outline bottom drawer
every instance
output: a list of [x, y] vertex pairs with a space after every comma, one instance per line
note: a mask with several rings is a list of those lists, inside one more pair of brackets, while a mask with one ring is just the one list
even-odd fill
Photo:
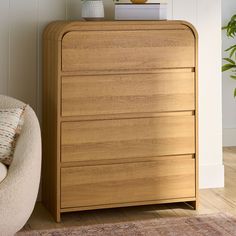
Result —
[[147, 162], [128, 163], [92, 166], [75, 167], [61, 168], [61, 208], [104, 205], [108, 204], [127, 203], [142, 201], [162, 200], [165, 199], [195, 197], [195, 159], [193, 159], [191, 155], [184, 155], [186, 156], [165, 157], [161, 157], [156, 160]]

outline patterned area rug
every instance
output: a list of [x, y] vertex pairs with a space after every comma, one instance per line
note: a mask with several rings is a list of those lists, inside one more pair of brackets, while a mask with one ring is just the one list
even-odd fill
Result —
[[76, 236], [232, 236], [236, 236], [236, 220], [234, 217], [221, 213], [223, 214], [209, 215], [203, 215], [192, 217], [168, 218], [154, 219], [150, 220], [130, 222], [110, 224], [106, 224], [87, 226], [66, 228], [50, 230], [36, 231], [27, 231], [18, 233], [17, 236]]

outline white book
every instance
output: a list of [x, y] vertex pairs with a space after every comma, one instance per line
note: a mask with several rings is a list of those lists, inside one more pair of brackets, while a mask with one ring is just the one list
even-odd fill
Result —
[[167, 4], [116, 4], [115, 7], [115, 20], [166, 20], [167, 18]]

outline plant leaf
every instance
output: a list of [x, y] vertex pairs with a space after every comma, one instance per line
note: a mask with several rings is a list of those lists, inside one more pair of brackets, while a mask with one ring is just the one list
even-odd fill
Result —
[[224, 60], [230, 63], [230, 64], [234, 64], [235, 66], [235, 61], [231, 60], [233, 59], [227, 58], [223, 58], [223, 60]]
[[223, 29], [226, 29], [227, 33], [228, 38], [229, 37], [233, 37], [231, 38], [235, 37], [236, 33], [236, 14], [234, 15], [233, 15], [227, 25], [228, 26], [224, 26]]
[[228, 64], [226, 64], [222, 66], [222, 72], [232, 69], [232, 68], [236, 68], [236, 65]]
[[231, 59], [232, 57], [236, 51], [236, 47], [231, 51], [229, 56], [230, 56]]
[[226, 52], [232, 50], [234, 48], [236, 48], [236, 45], [232, 45], [232, 46], [228, 48], [225, 50]]
[[[231, 73], [230, 78], [236, 80], [236, 69], [235, 71], [236, 65], [236, 45], [232, 45], [232, 46], [226, 49], [226, 50], [224, 51], [229, 52], [229, 58], [224, 58], [222, 59], [229, 63], [222, 66], [222, 70], [223, 72], [229, 70], [231, 70]], [[236, 36], [236, 14], [234, 14], [231, 18], [227, 25], [222, 27], [222, 30], [226, 30], [226, 33], [228, 37], [235, 38]], [[236, 98], [236, 87], [234, 90], [234, 98]], [[234, 59], [230, 59], [234, 56], [235, 56]]]
[[232, 75], [229, 77], [233, 79], [236, 80], [236, 76], [235, 75]]

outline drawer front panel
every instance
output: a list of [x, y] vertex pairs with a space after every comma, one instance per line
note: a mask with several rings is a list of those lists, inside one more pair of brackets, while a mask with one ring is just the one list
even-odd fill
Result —
[[172, 117], [144, 118], [140, 119], [113, 120], [93, 121], [71, 122], [66, 122], [62, 123], [61, 154], [61, 158], [62, 162], [84, 161], [95, 161], [102, 160], [121, 159], [158, 156], [167, 155], [192, 154], [195, 153], [195, 116], [174, 116]]
[[61, 208], [64, 208], [96, 205], [134, 202], [141, 201], [146, 201], [177, 198], [195, 197], [195, 160], [190, 156], [180, 156], [176, 157], [172, 157], [160, 158], [160, 160], [152, 162], [147, 162], [106, 165], [80, 167], [62, 168], [61, 173]]
[[147, 69], [164, 68], [195, 67], [195, 37], [190, 29], [185, 30], [171, 30], [121, 31], [75, 31], [67, 33], [63, 38], [62, 43], [62, 71], [90, 71], [111, 71], [130, 70]]
[[140, 74], [126, 75], [111, 75], [89, 76], [62, 77], [62, 116], [102, 115], [147, 112], [179, 111], [194, 110], [195, 108], [195, 98], [194, 94], [195, 88], [195, 73], [188, 73], [179, 72], [175, 73]]

